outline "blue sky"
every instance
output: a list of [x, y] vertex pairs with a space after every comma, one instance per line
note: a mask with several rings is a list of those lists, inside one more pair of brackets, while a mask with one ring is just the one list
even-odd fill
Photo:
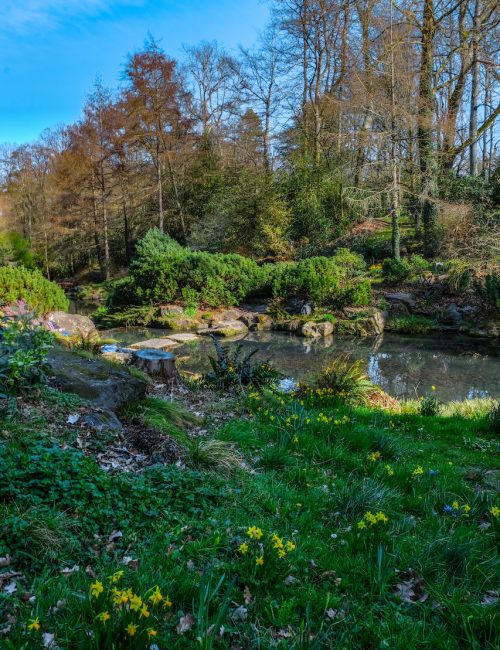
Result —
[[19, 143], [33, 140], [46, 128], [78, 119], [85, 98], [98, 76], [109, 86], [117, 86], [126, 54], [141, 48], [149, 31], [158, 40], [168, 55], [180, 58], [183, 44], [192, 45], [204, 40], [217, 40], [230, 49], [236, 49], [239, 44], [248, 46], [253, 43], [259, 30], [265, 27], [269, 13], [265, 0], [0, 0], [0, 142]]

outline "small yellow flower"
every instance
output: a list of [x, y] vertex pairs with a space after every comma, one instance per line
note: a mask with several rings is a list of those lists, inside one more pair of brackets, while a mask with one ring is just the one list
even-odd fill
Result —
[[387, 473], [390, 477], [394, 475], [394, 471], [392, 467], [388, 464], [384, 466], [386, 467], [385, 468]]
[[242, 555], [245, 555], [248, 551], [248, 546], [244, 541], [239, 547], [239, 549], [238, 549]]
[[104, 611], [100, 613], [99, 613], [96, 618], [101, 622], [104, 624], [108, 621], [111, 617], [108, 611]]
[[262, 538], [263, 534], [263, 533], [262, 529], [255, 526], [251, 526], [253, 527], [249, 527], [247, 531], [247, 535], [252, 539], [260, 540]]
[[146, 605], [144, 603], [140, 611], [140, 618], [148, 618], [150, 615], [150, 613]]
[[377, 519], [375, 515], [374, 515], [369, 511], [366, 513], [365, 513], [364, 517], [367, 522], [372, 525], [377, 523]]
[[139, 595], [133, 594], [130, 598], [130, 609], [133, 611], [139, 611], [139, 610], [142, 606], [142, 599]]
[[496, 518], [500, 516], [500, 508], [499, 508], [495, 506], [490, 509], [490, 513]]
[[286, 542], [286, 549], [288, 552], [292, 551], [296, 549], [296, 545], [290, 540]]
[[453, 500], [452, 505], [453, 510], [457, 510], [459, 509], [459, 505], [458, 501], [454, 501]]
[[384, 524], [388, 523], [388, 518], [385, 514], [381, 512], [377, 512], [375, 516], [377, 521], [380, 521], [384, 523]]
[[296, 505], [297, 508], [301, 508], [303, 504], [299, 502], [297, 502]]
[[37, 618], [32, 619], [29, 624], [28, 626], [28, 630], [33, 631], [39, 631], [41, 627], [38, 616]]
[[114, 574], [108, 577], [109, 582], [111, 583], [115, 583], [119, 581], [123, 576], [125, 571], [121, 570], [114, 573]]
[[471, 506], [467, 504], [464, 504], [462, 507], [462, 508], [465, 513], [469, 513], [471, 510]]
[[156, 586], [153, 592], [149, 598], [149, 599], [153, 604], [154, 605], [158, 604], [163, 598], [159, 586]]
[[91, 597], [93, 597], [98, 598], [101, 593], [103, 592], [104, 588], [102, 583], [98, 580], [95, 581], [95, 582], [90, 585], [90, 593]]
[[165, 597], [164, 598], [164, 607], [172, 607], [173, 604], [168, 595]]
[[150, 638], [155, 637], [157, 636], [157, 632], [156, 630], [152, 628], [148, 628], [147, 631], [149, 639]]
[[424, 471], [422, 466], [418, 466], [413, 470], [412, 474], [412, 478], [415, 479], [416, 479], [424, 474]]
[[138, 626], [130, 622], [126, 629], [127, 632], [130, 637], [135, 636], [136, 632], [137, 632]]
[[295, 443], [298, 443], [299, 441], [299, 440], [298, 436], [295, 435], [293, 439], [294, 444]]
[[255, 562], [257, 566], [263, 566], [264, 562], [264, 559], [262, 555], [256, 558]]
[[434, 385], [432, 385], [431, 388], [434, 392], [436, 390], [436, 386]]
[[373, 462], [377, 462], [381, 457], [381, 452], [379, 451], [375, 451], [377, 452], [372, 452], [368, 457], [369, 461]]
[[280, 548], [279, 550], [278, 548], [278, 556], [280, 559], [285, 557], [286, 555], [286, 551], [284, 549]]
[[364, 521], [359, 521], [357, 525], [357, 528], [360, 530], [362, 530], [366, 528], [366, 525]]

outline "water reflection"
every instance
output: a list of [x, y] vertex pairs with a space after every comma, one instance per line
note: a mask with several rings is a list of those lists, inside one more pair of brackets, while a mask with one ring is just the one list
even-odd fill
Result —
[[[431, 386], [436, 385], [436, 395], [444, 401], [489, 396], [500, 396], [500, 350], [496, 342], [475, 340], [469, 337], [444, 335], [437, 336], [415, 337], [388, 334], [375, 338], [335, 337], [313, 340], [286, 333], [274, 332], [251, 332], [238, 342], [247, 351], [258, 348], [261, 359], [271, 359], [274, 365], [287, 375], [298, 380], [306, 378], [317, 372], [323, 363], [341, 353], [348, 352], [355, 358], [361, 358], [366, 362], [370, 378], [392, 395], [410, 397], [431, 393]], [[211, 341], [202, 338], [199, 343], [182, 346], [176, 349], [177, 356], [183, 358], [183, 367], [192, 371], [201, 371], [207, 368], [207, 354], [214, 354]], [[110, 333], [126, 343], [147, 338], [168, 335], [166, 330], [133, 329], [129, 330], [114, 330]]]

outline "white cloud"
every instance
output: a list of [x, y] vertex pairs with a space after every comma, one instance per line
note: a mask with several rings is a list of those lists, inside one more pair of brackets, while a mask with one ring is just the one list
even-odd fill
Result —
[[68, 20], [72, 20], [102, 14], [108, 14], [119, 5], [142, 5], [142, 0], [0, 0], [0, 32], [13, 34], [18, 33], [23, 33], [34, 30], [54, 28]]

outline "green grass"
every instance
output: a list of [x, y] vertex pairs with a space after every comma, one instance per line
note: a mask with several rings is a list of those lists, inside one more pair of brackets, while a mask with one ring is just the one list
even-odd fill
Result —
[[[22, 650], [42, 647], [42, 632], [55, 634], [58, 648], [147, 648], [153, 640], [161, 648], [448, 648], [496, 648], [498, 620], [494, 604], [487, 604], [498, 587], [498, 521], [491, 513], [498, 487], [498, 450], [484, 408], [468, 409], [454, 407], [435, 417], [352, 408], [315, 393], [296, 399], [254, 393], [247, 400], [248, 416], [232, 418], [198, 442], [198, 467], [154, 466], [137, 475], [106, 473], [73, 446], [60, 443], [71, 438], [64, 420], [76, 404], [51, 392], [51, 423], [35, 403], [2, 423], [0, 443], [0, 557], [11, 555], [10, 570], [20, 573], [15, 594], [0, 593], [0, 621], [10, 621], [10, 630], [0, 638], [0, 647]], [[150, 426], [181, 430], [193, 424], [181, 406], [150, 399], [134, 411]], [[125, 608], [114, 608], [105, 595], [113, 587], [129, 587], [146, 600], [151, 615], [145, 620]], [[171, 608], [148, 601], [155, 584], [171, 599]], [[358, 529], [367, 512], [384, 514], [389, 521]], [[96, 600], [89, 597], [89, 585], [99, 578], [105, 590]], [[123, 629], [134, 619], [140, 624], [132, 642]], [[41, 631], [27, 631], [28, 622], [38, 616]], [[114, 586], [107, 578], [121, 568], [125, 573]], [[105, 609], [112, 617], [104, 624], [94, 618]], [[77, 564], [81, 568], [64, 577], [60, 570]], [[137, 561], [126, 567], [122, 562], [125, 555]], [[158, 634], [149, 641], [146, 629], [153, 628]], [[444, 511], [456, 501], [459, 510]], [[213, 635], [223, 625], [223, 637]], [[287, 554], [277, 556], [282, 545]], [[264, 566], [255, 563], [263, 555]]]

